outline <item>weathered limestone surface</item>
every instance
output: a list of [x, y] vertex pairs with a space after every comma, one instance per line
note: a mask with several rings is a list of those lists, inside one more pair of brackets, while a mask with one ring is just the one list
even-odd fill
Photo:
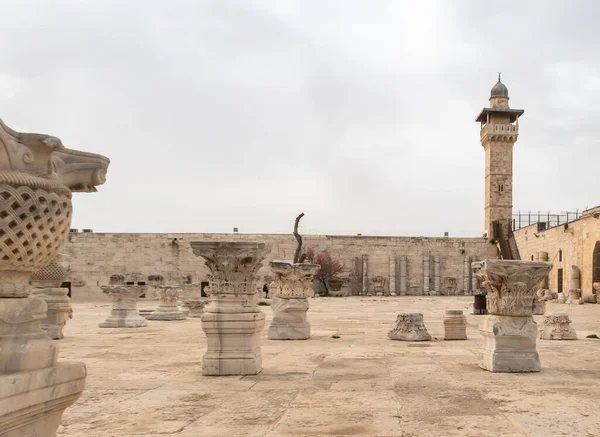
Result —
[[541, 298], [536, 295], [533, 300], [532, 309], [532, 314], [535, 315], [542, 315], [545, 313], [546, 309], [546, 302], [545, 300], [541, 300]]
[[293, 264], [292, 262], [280, 261], [271, 261], [269, 264], [274, 277], [270, 287], [274, 296], [271, 306], [273, 314], [273, 319], [268, 331], [268, 338], [275, 340], [304, 340], [310, 338], [310, 325], [307, 319], [307, 312], [309, 308], [308, 297], [314, 296], [313, 279], [320, 269], [318, 264], [303, 263]]
[[54, 437], [63, 413], [82, 393], [87, 369], [83, 363], [57, 364], [57, 346], [41, 328], [41, 324], [46, 318], [48, 304], [38, 297], [29, 297], [31, 276], [45, 267], [58, 255], [68, 236], [72, 216], [71, 191], [95, 191], [95, 186], [103, 183], [109, 161], [104, 157], [66, 149], [58, 138], [45, 135], [15, 132], [0, 121], [0, 437]]
[[43, 299], [46, 303], [48, 308], [45, 319], [41, 322], [41, 327], [53, 340], [59, 340], [64, 338], [63, 329], [67, 322], [72, 316], [72, 309], [69, 297], [67, 296], [68, 288], [33, 288], [31, 293], [32, 297], [37, 297]]
[[112, 298], [112, 307], [110, 316], [103, 322], [99, 324], [99, 328], [134, 328], [147, 326], [147, 320], [139, 315], [137, 307], [137, 303], [141, 294], [145, 292], [146, 286], [130, 285], [110, 285], [102, 287], [103, 292]]
[[[268, 283], [266, 277], [270, 275], [268, 261], [291, 259], [297, 243], [292, 235], [257, 234], [165, 233], [143, 234], [135, 233], [71, 233], [65, 250], [70, 256], [71, 270], [67, 279], [72, 284], [72, 301], [105, 300], [98, 284], [109, 284], [111, 275], [124, 275], [127, 281], [145, 281], [149, 287], [147, 298], [155, 297], [153, 285], [157, 285], [155, 278], [162, 277], [164, 284], [180, 284], [180, 278], [190, 276], [190, 280], [198, 285], [182, 295], [182, 299], [201, 298], [201, 282], [208, 282], [209, 269], [190, 250], [189, 243], [193, 241], [254, 241], [264, 243], [271, 249], [258, 273], [263, 283]], [[488, 244], [484, 238], [454, 238], [306, 235], [304, 239], [307, 246], [320, 250], [326, 250], [344, 264], [342, 295], [365, 295], [373, 292], [371, 278], [390, 276], [390, 259], [395, 257], [397, 262], [395, 287], [397, 295], [424, 295], [423, 254], [439, 255], [441, 278], [447, 277], [462, 278], [465, 254], [475, 259], [484, 259]], [[389, 280], [385, 284], [384, 295], [391, 293]], [[365, 253], [366, 274], [362, 276], [363, 256]], [[170, 243], [177, 238], [177, 245]], [[362, 285], [366, 275], [364, 292]]]
[[543, 328], [540, 334], [540, 339], [547, 340], [576, 340], [577, 336], [576, 332], [570, 325], [571, 321], [567, 312], [549, 312], [544, 315], [543, 324]]
[[38, 297], [46, 301], [48, 308], [46, 318], [41, 324], [41, 328], [49, 334], [50, 338], [57, 340], [65, 338], [62, 331], [69, 318], [72, 318], [72, 309], [68, 295], [68, 289], [59, 287], [67, 276], [70, 267], [64, 254], [60, 254], [48, 265], [32, 275], [31, 281], [32, 289], [31, 293], [33, 297]]
[[202, 317], [202, 328], [207, 337], [207, 350], [203, 359], [203, 375], [246, 375], [259, 373], [262, 369], [262, 358], [260, 344], [260, 334], [265, 324], [265, 315], [257, 305], [257, 291], [262, 285], [257, 280], [257, 272], [268, 250], [263, 243], [245, 242], [224, 242], [204, 241], [191, 243], [194, 254], [203, 258], [210, 271], [210, 286], [205, 288], [210, 300]]
[[414, 341], [427, 341], [431, 340], [431, 336], [428, 333], [423, 321], [423, 313], [401, 313], [397, 315], [396, 325], [392, 330], [388, 332], [388, 337], [393, 340]]
[[147, 320], [171, 321], [178, 320], [185, 320], [186, 316], [179, 308], [178, 303], [182, 290], [180, 286], [172, 285], [174, 286], [169, 285], [165, 286], [159, 286], [158, 289], [159, 304], [155, 311], [146, 316]]
[[182, 302], [189, 310], [188, 317], [195, 318], [200, 318], [204, 312], [205, 305], [209, 302], [206, 300], [186, 300]]
[[466, 330], [467, 326], [467, 322], [466, 318], [463, 314], [463, 310], [446, 310], [444, 318], [444, 340], [466, 340], [467, 338]]
[[488, 310], [490, 314], [480, 324], [480, 332], [483, 337], [483, 342], [478, 355], [479, 366], [493, 372], [534, 372], [542, 370], [536, 347], [537, 325], [531, 316], [533, 309], [533, 300], [540, 283], [553, 266], [549, 263], [543, 262], [513, 261], [490, 259], [482, 262], [480, 272], [487, 294]]
[[271, 308], [273, 312], [273, 318], [268, 330], [268, 338], [272, 340], [304, 340], [310, 338], [310, 324], [307, 319], [307, 312], [309, 308], [309, 303], [307, 298], [285, 299], [274, 296], [271, 303]]

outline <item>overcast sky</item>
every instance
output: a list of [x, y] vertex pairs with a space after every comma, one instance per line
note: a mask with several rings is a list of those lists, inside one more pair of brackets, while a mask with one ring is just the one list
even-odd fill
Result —
[[230, 232], [235, 225], [243, 232], [291, 233], [294, 217], [303, 210], [303, 233], [402, 235], [479, 236], [484, 230], [484, 152], [479, 142], [478, 112], [486, 105], [499, 70], [509, 90], [511, 108], [525, 109], [514, 151], [514, 210], [575, 210], [600, 204], [600, 32], [598, 28], [600, 1], [455, 1], [193, 0], [97, 1], [0, 0], [0, 117], [15, 130], [57, 135], [67, 147], [103, 154], [111, 159], [106, 183], [93, 194], [75, 193], [73, 227], [110, 232]]

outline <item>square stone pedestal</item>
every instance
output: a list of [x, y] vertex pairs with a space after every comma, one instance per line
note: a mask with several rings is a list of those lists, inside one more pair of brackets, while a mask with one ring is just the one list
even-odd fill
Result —
[[205, 312], [202, 317], [202, 328], [207, 337], [207, 350], [203, 359], [203, 375], [251, 375], [258, 374], [262, 369], [262, 362], [260, 342], [261, 332], [265, 323], [265, 315], [261, 312], [235, 313], [217, 313]]
[[0, 375], [0, 437], [54, 437], [59, 426], [65, 409], [73, 404], [79, 397], [84, 389], [86, 373], [86, 366], [82, 363], [61, 363], [54, 366], [34, 371]]
[[536, 349], [537, 325], [531, 316], [509, 316], [489, 315], [480, 323], [479, 329], [484, 341], [478, 353], [478, 363], [481, 368], [494, 372], [518, 373], [525, 372], [540, 372], [541, 366], [538, 353]]

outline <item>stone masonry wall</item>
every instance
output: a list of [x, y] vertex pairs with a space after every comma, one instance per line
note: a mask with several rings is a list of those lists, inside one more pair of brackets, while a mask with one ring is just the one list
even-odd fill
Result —
[[[296, 246], [294, 235], [252, 234], [185, 234], [71, 233], [64, 252], [70, 256], [71, 271], [67, 281], [71, 282], [73, 300], [104, 300], [99, 286], [108, 284], [112, 275], [123, 275], [126, 281], [142, 281], [150, 285], [157, 275], [162, 275], [164, 284], [188, 282], [196, 284], [207, 280], [208, 270], [201, 259], [193, 254], [189, 242], [194, 241], [210, 240], [225, 241], [256, 241], [265, 243], [272, 249], [259, 272], [261, 276], [269, 275], [268, 261], [274, 259], [292, 259]], [[482, 238], [373, 237], [365, 236], [304, 236], [304, 248], [312, 247], [318, 250], [327, 250], [344, 264], [344, 285], [342, 291], [348, 294], [374, 294], [378, 292], [389, 294], [391, 288], [396, 294], [421, 295], [427, 290], [436, 290], [441, 294], [462, 294], [464, 290], [464, 269], [466, 256], [469, 260], [484, 259], [489, 244]], [[429, 288], [424, 283], [424, 256], [429, 258]], [[401, 257], [405, 257], [406, 276], [404, 280], [400, 277]], [[435, 278], [436, 257], [440, 260], [438, 265], [439, 277]], [[366, 254], [366, 271], [362, 271], [362, 258]], [[401, 283], [406, 283], [405, 292], [401, 292]], [[366, 277], [363, 285], [363, 272]]]
[[[518, 230], [514, 232], [522, 260], [536, 260], [538, 252], [548, 252], [548, 262], [553, 263], [553, 268], [549, 275], [549, 287], [553, 292], [558, 292], [558, 270], [562, 268], [563, 276], [563, 291], [567, 294], [569, 287], [569, 277], [572, 264], [580, 268], [582, 295], [592, 295], [593, 253], [596, 242], [600, 241], [600, 207], [595, 209], [586, 211], [581, 218], [569, 223], [567, 229], [562, 225], [538, 232], [536, 224]], [[562, 261], [559, 253], [562, 252]]]

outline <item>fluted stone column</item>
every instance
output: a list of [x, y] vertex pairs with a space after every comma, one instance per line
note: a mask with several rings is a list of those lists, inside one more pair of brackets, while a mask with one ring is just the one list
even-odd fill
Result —
[[397, 265], [396, 256], [394, 255], [390, 255], [389, 260], [389, 294], [396, 294], [396, 263]]
[[406, 295], [407, 291], [407, 256], [403, 254], [400, 258], [400, 295]]
[[67, 149], [58, 138], [47, 135], [17, 132], [7, 127], [0, 119], [0, 437], [54, 437], [64, 411], [80, 397], [85, 385], [86, 368], [84, 363], [57, 363], [58, 346], [40, 326], [47, 320], [48, 305], [44, 299], [30, 295], [31, 289], [29, 281], [33, 273], [38, 272], [55, 259], [67, 241], [72, 215], [71, 191], [93, 191], [95, 186], [104, 183], [109, 160], [99, 155]]
[[423, 262], [423, 294], [425, 295], [429, 295], [430, 293], [430, 255], [424, 255]]
[[310, 325], [306, 316], [309, 306], [308, 297], [314, 296], [313, 279], [321, 268], [318, 264], [271, 261], [269, 265], [275, 280], [270, 284], [273, 295], [271, 306], [273, 318], [268, 330], [268, 338], [274, 340], [304, 340], [310, 338]]
[[147, 320], [138, 313], [137, 304], [140, 296], [146, 291], [146, 286], [130, 285], [109, 285], [105, 286], [101, 286], [102, 291], [112, 299], [112, 308], [109, 317], [103, 322], [99, 324], [99, 328], [134, 328], [147, 326]]
[[362, 255], [362, 294], [363, 296], [368, 294], [368, 255]]
[[60, 286], [67, 275], [69, 270], [69, 266], [66, 255], [60, 254], [49, 264], [34, 274], [31, 279], [31, 297], [38, 297], [44, 300], [48, 307], [45, 320], [41, 322], [41, 327], [53, 340], [64, 339], [63, 328], [67, 322], [72, 316], [72, 309], [67, 288], [61, 288]]
[[203, 258], [210, 272], [208, 277], [210, 284], [205, 290], [209, 295], [209, 302], [202, 317], [202, 328], [207, 337], [207, 350], [203, 359], [203, 375], [246, 375], [259, 373], [262, 368], [262, 360], [260, 342], [261, 333], [265, 322], [265, 315], [257, 305], [257, 295], [259, 286], [257, 272], [268, 251], [264, 243], [248, 242], [221, 242], [204, 241], [191, 243], [194, 254]]
[[423, 313], [401, 313], [397, 315], [396, 324], [392, 330], [388, 332], [388, 337], [393, 340], [412, 341], [429, 341], [431, 338], [423, 322]]
[[441, 293], [440, 267], [440, 258], [438, 255], [434, 256], [434, 293], [430, 293], [436, 295], [440, 295]]
[[547, 340], [576, 340], [577, 336], [576, 332], [570, 325], [571, 321], [567, 312], [549, 312], [544, 315], [543, 324], [543, 328], [540, 334], [540, 339]]
[[471, 258], [468, 256], [466, 256], [464, 261], [463, 276], [463, 294], [466, 295], [470, 294], [471, 288], [472, 288], [471, 269]]
[[157, 287], [157, 291], [159, 299], [159, 305], [152, 313], [147, 315], [146, 319], [150, 320], [165, 321], [172, 321], [185, 320], [186, 316], [179, 308], [178, 303], [182, 290], [181, 286], [177, 285], [163, 285]]
[[492, 259], [481, 262], [481, 275], [483, 279], [483, 285], [487, 293], [487, 307], [489, 314], [481, 323], [479, 329], [484, 341], [478, 355], [479, 367], [494, 372], [536, 372], [541, 370], [540, 360], [536, 349], [537, 325], [532, 317], [533, 299], [543, 277], [548, 274], [552, 267], [551, 263]]

